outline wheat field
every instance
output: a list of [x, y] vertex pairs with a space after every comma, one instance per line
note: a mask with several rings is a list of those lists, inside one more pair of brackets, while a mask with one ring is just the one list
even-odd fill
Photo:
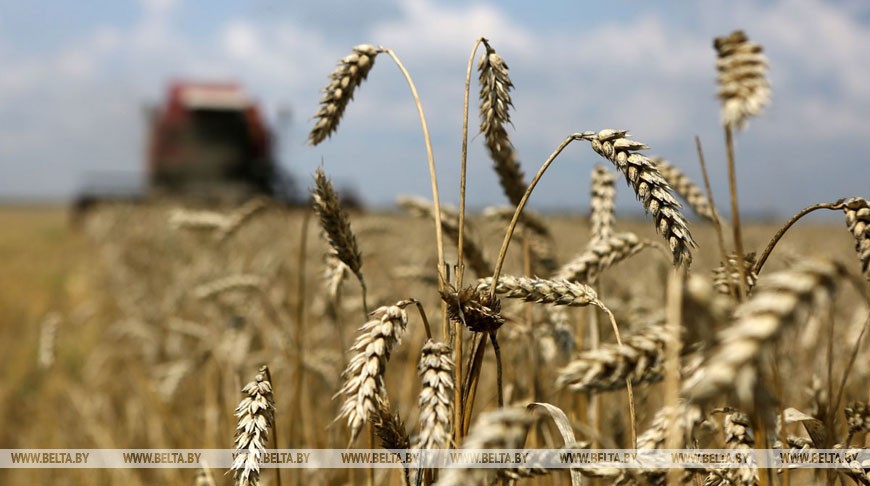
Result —
[[[870, 205], [855, 194], [833, 202], [812, 201], [790, 221], [740, 221], [736, 186], [713, 201], [706, 184], [689, 180], [680, 169], [699, 161], [674, 162], [642, 154], [650, 148], [620, 128], [569, 133], [533, 178], [526, 175], [510, 139], [511, 83], [506, 63], [483, 37], [474, 44], [467, 74], [478, 68], [480, 130], [506, 197], [505, 206], [466, 212], [463, 201], [441, 201], [434, 181], [431, 196], [397, 194], [396, 211], [348, 210], [321, 168], [310, 180], [310, 203], [295, 209], [261, 197], [236, 205], [207, 207], [179, 199], [99, 204], [74, 220], [61, 208], [0, 208], [0, 326], [4, 379], [0, 384], [3, 448], [183, 448], [257, 450], [273, 448], [614, 448], [637, 449], [714, 448], [858, 449], [868, 447], [870, 371], [866, 331], [869, 324]], [[239, 461], [229, 470], [201, 469], [0, 470], [3, 484], [466, 484], [835, 484], [870, 484], [866, 465], [851, 463], [838, 470], [672, 469], [592, 469], [310, 470], [260, 469], [256, 461]], [[731, 143], [771, 99], [762, 48], [739, 31], [715, 41], [729, 173], [741, 162]], [[339, 121], [377, 59], [390, 57], [406, 77], [421, 119], [430, 174], [437, 178], [421, 99], [397, 54], [388, 48], [361, 44], [339, 62], [324, 91], [308, 141], [340, 144]], [[589, 210], [572, 214], [538, 214], [525, 207], [536, 184], [566, 145], [589, 143], [590, 195], [571, 204]], [[825, 224], [793, 223], [817, 209], [831, 213]], [[647, 213], [637, 217], [613, 212], [616, 205]]]

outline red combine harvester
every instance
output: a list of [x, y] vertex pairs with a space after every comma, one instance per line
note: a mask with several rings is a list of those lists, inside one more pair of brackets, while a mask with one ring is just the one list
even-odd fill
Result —
[[254, 101], [238, 86], [231, 84], [178, 82], [170, 86], [164, 105], [153, 114], [150, 123], [150, 139], [147, 159], [150, 192], [162, 195], [171, 195], [223, 200], [244, 198], [253, 194], [273, 194], [277, 175], [272, 149], [272, 138]]
[[148, 140], [146, 161], [147, 186], [132, 182], [128, 174], [91, 174], [86, 188], [81, 191], [74, 204], [74, 219], [95, 204], [106, 201], [136, 201], [155, 198], [178, 198], [201, 203], [237, 203], [254, 195], [272, 196], [288, 204], [297, 204], [292, 178], [277, 166], [273, 151], [273, 137], [256, 104], [239, 86], [231, 83], [203, 83], [177, 82], [170, 85], [163, 104], [149, 111], [147, 122]]

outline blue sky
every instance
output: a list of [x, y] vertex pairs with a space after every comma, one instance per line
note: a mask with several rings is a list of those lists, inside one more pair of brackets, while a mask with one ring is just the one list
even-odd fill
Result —
[[[786, 214], [812, 203], [852, 195], [868, 197], [870, 125], [870, 4], [862, 1], [797, 0], [674, 2], [507, 2], [411, 0], [280, 2], [276, 0], [191, 2], [181, 0], [0, 2], [0, 198], [69, 197], [98, 173], [142, 174], [145, 132], [143, 105], [157, 101], [171, 79], [237, 80], [257, 97], [273, 123], [281, 106], [292, 109], [292, 123], [280, 131], [282, 160], [305, 187], [320, 161], [340, 185], [352, 186], [372, 205], [389, 206], [398, 193], [429, 195], [425, 155], [414, 106], [399, 72], [386, 57], [379, 58], [332, 139], [314, 149], [304, 144], [320, 91], [336, 61], [358, 42], [393, 47], [414, 76], [429, 120], [444, 200], [456, 202], [464, 69], [474, 38], [484, 34], [508, 62], [516, 88], [513, 138], [526, 172], [532, 174], [562, 137], [574, 131], [624, 128], [652, 147], [648, 154], [664, 156], [700, 181], [693, 136], [701, 135], [720, 202], [725, 200], [724, 152], [715, 91], [713, 37], [741, 28], [764, 47], [770, 60], [774, 99], [767, 112], [737, 136], [738, 173], [743, 206], [750, 212]], [[586, 146], [570, 147], [538, 188], [531, 204], [543, 208], [585, 209], [589, 172], [598, 159]], [[479, 137], [471, 139], [469, 203], [477, 207], [504, 201]], [[623, 211], [637, 207], [622, 185], [618, 204]], [[473, 107], [471, 127], [479, 123]]]

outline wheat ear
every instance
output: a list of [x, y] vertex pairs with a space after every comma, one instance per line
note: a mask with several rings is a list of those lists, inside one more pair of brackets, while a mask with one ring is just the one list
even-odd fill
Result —
[[839, 264], [824, 260], [808, 260], [800, 263], [792, 269], [776, 273], [761, 279], [751, 298], [735, 310], [736, 322], [718, 335], [719, 343], [706, 363], [684, 383], [683, 394], [695, 400], [703, 400], [711, 398], [718, 393], [734, 388], [743, 402], [748, 403], [751, 398], [758, 370], [755, 365], [763, 349], [777, 338], [785, 329], [807, 321], [809, 317], [832, 298], [840, 278], [846, 274], [846, 270]]
[[261, 367], [254, 380], [245, 385], [242, 390], [243, 398], [236, 409], [235, 415], [238, 419], [238, 424], [236, 429], [235, 446], [236, 451], [240, 453], [234, 460], [231, 469], [234, 473], [237, 486], [257, 486], [259, 482], [259, 458], [265, 451], [268, 440], [269, 431], [274, 425], [274, 415], [275, 405], [272, 394], [272, 386], [268, 378], [268, 367]]
[[60, 314], [55, 312], [51, 312], [41, 321], [40, 325], [37, 362], [40, 369], [46, 370], [51, 368], [55, 361], [56, 355], [56, 346], [58, 329], [62, 321]]
[[757, 116], [770, 101], [770, 86], [767, 76], [767, 59], [762, 53], [762, 46], [749, 41], [746, 35], [741, 31], [734, 31], [731, 35], [715, 38], [714, 43], [718, 58], [716, 65], [718, 73], [718, 95], [722, 103], [721, 118], [723, 125], [739, 128], [743, 128], [750, 117]]
[[856, 434], [866, 432], [870, 432], [870, 405], [866, 402], [854, 401], [844, 408], [844, 414], [846, 418], [846, 423], [849, 429], [849, 437], [846, 441], [846, 445], [848, 445], [852, 437]]
[[701, 188], [677, 167], [661, 157], [656, 157], [651, 159], [658, 169], [662, 176], [674, 190], [692, 209], [697, 215], [712, 222], [716, 221], [711, 203]]
[[596, 349], [583, 352], [564, 367], [559, 370], [556, 383], [560, 387], [566, 387], [577, 392], [597, 392], [618, 390], [626, 387], [626, 380], [630, 379], [633, 386], [658, 382], [662, 379], [667, 335], [663, 326], [649, 326], [625, 338], [622, 346], [614, 344], [605, 344]]
[[695, 244], [684, 217], [680, 211], [681, 206], [671, 193], [672, 189], [651, 160], [635, 151], [648, 149], [645, 144], [629, 139], [627, 131], [607, 129], [599, 132], [590, 140], [593, 149], [600, 155], [611, 161], [624, 176], [647, 211], [654, 217], [657, 230], [665, 239], [673, 255], [674, 263], [678, 265], [689, 265], [692, 259], [691, 250]]
[[487, 148], [494, 163], [494, 168], [504, 192], [511, 204], [517, 205], [525, 192], [526, 186], [523, 173], [517, 158], [516, 153], [505, 128], [511, 123], [509, 111], [512, 105], [510, 94], [513, 85], [510, 79], [507, 65], [502, 57], [484, 40], [486, 51], [481, 58], [478, 66], [480, 90], [480, 105], [481, 131], [484, 135]]
[[[521, 299], [530, 302], [572, 306], [585, 306], [589, 305], [602, 306], [594, 289], [587, 285], [563, 280], [550, 280], [537, 278], [501, 276], [494, 292], [509, 298]], [[482, 293], [489, 292], [492, 285], [492, 278], [488, 277], [477, 281], [477, 291]]]
[[595, 241], [608, 238], [613, 231], [615, 198], [616, 194], [615, 182], [616, 178], [614, 174], [602, 164], [596, 164], [591, 174], [590, 223], [591, 223], [592, 241]]
[[[714, 413], [724, 413], [723, 426], [726, 448], [741, 450], [754, 448], [754, 437], [752, 433], [750, 417], [745, 413], [731, 408], [714, 409]], [[704, 482], [704, 486], [754, 486], [758, 484], [758, 476], [757, 469], [747, 468], [719, 468], [710, 470]]]
[[320, 107], [315, 116], [317, 120], [308, 137], [309, 142], [316, 146], [324, 140], [337, 129], [342, 116], [353, 95], [356, 88], [360, 86], [367, 76], [373, 65], [379, 50], [372, 45], [362, 44], [353, 48], [353, 52], [340, 60], [337, 67], [330, 75], [330, 81], [323, 90], [323, 96], [320, 101]]
[[332, 183], [321, 168], [318, 168], [315, 175], [315, 187], [312, 193], [314, 208], [319, 218], [320, 224], [326, 235], [333, 252], [354, 274], [364, 287], [364, 281], [361, 269], [362, 265], [362, 256], [360, 251], [347, 214], [342, 208], [337, 194], [334, 189]]
[[862, 271], [866, 278], [870, 281], [870, 202], [863, 198], [856, 197], [843, 200], [846, 223], [849, 230], [855, 238], [855, 248], [861, 263]]
[[346, 397], [336, 420], [346, 419], [351, 434], [350, 445], [354, 442], [363, 426], [377, 410], [377, 401], [386, 395], [383, 375], [393, 347], [398, 344], [407, 324], [407, 315], [404, 309], [411, 301], [400, 301], [396, 305], [380, 307], [371, 313], [372, 318], [360, 328], [360, 334], [351, 349], [355, 354], [342, 374], [345, 383], [336, 395]]
[[675, 436], [681, 438], [681, 444], [691, 443], [691, 437], [693, 428], [703, 420], [700, 408], [682, 401], [677, 404], [664, 406], [654, 416], [648, 428], [638, 436], [637, 448], [647, 450], [659, 449], [664, 445], [667, 438], [672, 429], [677, 428]]
[[430, 339], [424, 344], [418, 369], [422, 384], [419, 400], [420, 414], [420, 432], [417, 442], [417, 447], [421, 449], [443, 449], [450, 447], [451, 435], [451, 426], [453, 414], [453, 403], [454, 383], [453, 379], [454, 365], [451, 355], [453, 350], [446, 344], [434, 341]]
[[595, 284], [602, 272], [619, 262], [629, 258], [649, 246], [656, 246], [657, 244], [644, 240], [639, 240], [637, 236], [632, 233], [620, 233], [597, 239], [592, 240], [585, 251], [561, 267], [556, 273], [554, 278], [564, 280], [589, 284]]

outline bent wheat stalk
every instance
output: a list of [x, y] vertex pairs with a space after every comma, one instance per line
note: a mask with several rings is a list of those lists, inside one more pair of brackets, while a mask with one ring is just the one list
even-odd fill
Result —
[[[315, 145], [336, 129], [341, 116], [355, 88], [364, 80], [377, 54], [384, 53], [390, 57], [400, 70], [408, 85], [419, 115], [427, 156], [429, 174], [435, 211], [435, 228], [438, 262], [439, 290], [443, 291], [443, 284], [446, 280], [444, 273], [445, 266], [441, 220], [440, 200], [435, 163], [427, 121], [416, 87], [408, 71], [393, 50], [382, 46], [376, 48], [370, 45], [361, 45], [354, 48], [356, 58], [346, 58], [341, 61], [339, 67], [331, 76], [332, 80], [325, 90], [327, 94], [322, 101], [325, 107], [333, 107], [317, 113], [320, 119], [310, 135], [310, 139]], [[442, 332], [447, 335], [447, 320], [445, 315], [442, 321]]]
[[[845, 198], [832, 203], [820, 203], [809, 206], [803, 209], [797, 213], [784, 224], [774, 235], [757, 260], [751, 271], [759, 275], [762, 268], [780, 240], [795, 223], [805, 216], [817, 210], [822, 209], [836, 210], [845, 209], [847, 217], [847, 223], [852, 231], [852, 227], [849, 223], [849, 210], [846, 204], [850, 204], [854, 207], [861, 204], [862, 198]], [[853, 233], [857, 237], [857, 234]]]

